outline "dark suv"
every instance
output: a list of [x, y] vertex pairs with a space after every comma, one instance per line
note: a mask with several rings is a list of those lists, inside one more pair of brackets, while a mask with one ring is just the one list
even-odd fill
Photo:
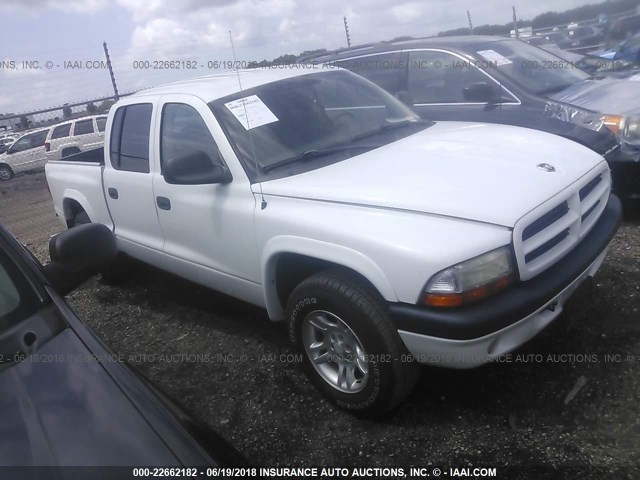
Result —
[[[348, 69], [374, 82], [409, 105], [423, 117], [432, 120], [447, 120], [497, 123], [532, 128], [560, 135], [582, 144], [605, 156], [613, 170], [615, 191], [624, 197], [640, 197], [640, 138], [636, 138], [635, 120], [639, 114], [640, 82], [627, 82], [615, 89], [611, 88], [617, 79], [600, 79], [581, 70], [574, 65], [546, 51], [516, 39], [482, 36], [442, 37], [365, 45], [300, 59], [304, 63], [326, 64]], [[609, 106], [616, 111], [606, 111]]]

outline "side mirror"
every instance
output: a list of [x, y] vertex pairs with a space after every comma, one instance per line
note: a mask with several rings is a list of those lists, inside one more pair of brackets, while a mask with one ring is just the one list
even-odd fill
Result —
[[493, 87], [485, 82], [480, 82], [478, 83], [474, 83], [464, 87], [463, 91], [463, 95], [466, 100], [471, 102], [486, 103], [491, 103], [495, 101], [497, 96]]
[[208, 154], [202, 151], [198, 151], [184, 156], [171, 158], [165, 161], [163, 165], [163, 173], [165, 181], [170, 184], [192, 185], [209, 184], [225, 184], [231, 182], [232, 178], [231, 174], [227, 168], [220, 163], [215, 163]]
[[52, 237], [49, 243], [49, 250], [51, 263], [43, 267], [44, 275], [51, 284], [63, 296], [109, 265], [116, 259], [118, 252], [115, 236], [109, 228], [101, 224], [90, 223], [78, 226]]

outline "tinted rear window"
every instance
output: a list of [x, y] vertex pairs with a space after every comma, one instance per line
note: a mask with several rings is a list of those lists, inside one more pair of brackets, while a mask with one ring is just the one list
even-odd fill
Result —
[[110, 148], [112, 166], [117, 169], [143, 173], [149, 173], [149, 142], [152, 104], [136, 104], [119, 108], [114, 118], [113, 129]]
[[76, 122], [74, 130], [74, 136], [92, 133], [94, 132], [93, 120], [89, 119], [90, 120], [85, 120]]
[[68, 137], [70, 133], [71, 125], [70, 123], [62, 125], [61, 125], [54, 128], [52, 134], [51, 139], [54, 139]]
[[107, 117], [98, 117], [97, 119], [96, 117], [96, 122], [97, 128], [99, 132], [104, 132], [106, 125]]

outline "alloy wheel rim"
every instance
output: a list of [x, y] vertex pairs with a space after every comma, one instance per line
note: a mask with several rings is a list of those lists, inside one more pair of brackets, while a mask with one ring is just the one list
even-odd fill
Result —
[[343, 393], [353, 394], [361, 392], [366, 386], [369, 376], [369, 367], [366, 353], [360, 341], [355, 333], [344, 321], [334, 314], [323, 310], [317, 310], [308, 314], [304, 319], [302, 325], [302, 339], [305, 351], [313, 367], [323, 380], [337, 390]]

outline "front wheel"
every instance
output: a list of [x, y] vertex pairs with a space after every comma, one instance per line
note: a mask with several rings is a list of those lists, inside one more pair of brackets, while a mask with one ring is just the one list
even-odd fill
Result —
[[384, 301], [367, 285], [353, 274], [339, 272], [323, 272], [312, 276], [301, 283], [290, 296], [287, 308], [291, 341], [303, 352], [303, 368], [308, 378], [323, 395], [339, 407], [361, 416], [378, 416], [391, 410], [407, 397], [414, 387], [420, 372], [419, 367], [413, 362], [389, 317]]
[[0, 165], [0, 180], [2, 181], [6, 181], [11, 179], [14, 175], [12, 168], [5, 164], [1, 164], [3, 165]]

